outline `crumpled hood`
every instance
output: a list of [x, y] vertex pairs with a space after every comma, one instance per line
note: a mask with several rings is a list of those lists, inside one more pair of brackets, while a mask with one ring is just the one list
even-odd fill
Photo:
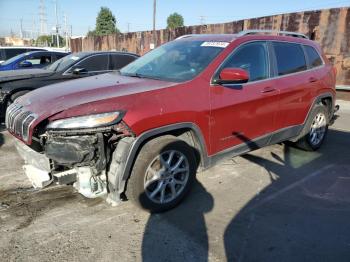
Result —
[[0, 71], [0, 83], [2, 82], [6, 82], [10, 81], [27, 79], [39, 77], [41, 77], [53, 74], [54, 72], [43, 69], [21, 69], [17, 70], [12, 70], [4, 71]]
[[103, 100], [112, 100], [114, 104], [118, 104], [118, 97], [121, 97], [137, 93], [155, 90], [175, 85], [177, 83], [142, 78], [121, 76], [119, 73], [115, 72], [95, 76], [87, 77], [80, 79], [63, 82], [43, 87], [35, 90], [19, 98], [17, 101], [28, 110], [34, 113], [38, 116], [37, 123], [53, 115], [68, 109], [74, 108], [80, 105], [85, 105], [93, 102], [97, 102]]

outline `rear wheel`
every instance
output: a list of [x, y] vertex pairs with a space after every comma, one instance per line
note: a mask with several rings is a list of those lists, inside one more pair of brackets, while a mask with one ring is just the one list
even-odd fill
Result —
[[299, 148], [309, 151], [314, 151], [320, 148], [327, 135], [329, 119], [329, 113], [324, 105], [318, 104], [313, 109], [307, 122], [306, 123], [305, 127], [308, 128], [308, 133], [298, 141], [297, 140], [296, 144]]
[[126, 196], [139, 206], [152, 212], [160, 212], [168, 210], [178, 205], [188, 192], [194, 182], [197, 167], [195, 155], [193, 150], [187, 143], [172, 136], [164, 136], [153, 140], [144, 145], [139, 154], [135, 162], [132, 173], [127, 185]]

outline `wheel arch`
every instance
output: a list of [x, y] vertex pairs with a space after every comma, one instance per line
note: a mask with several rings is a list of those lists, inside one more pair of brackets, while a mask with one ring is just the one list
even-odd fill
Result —
[[197, 150], [198, 154], [197, 160], [199, 161], [198, 165], [204, 169], [208, 164], [207, 150], [204, 138], [199, 128], [196, 124], [188, 122], [183, 123], [178, 123], [165, 126], [150, 130], [143, 133], [136, 138], [132, 144], [127, 157], [124, 169], [120, 178], [119, 182], [118, 191], [123, 193], [126, 187], [126, 182], [130, 176], [133, 166], [138, 154], [144, 144], [153, 139], [161, 136], [172, 135], [179, 138], [184, 141]]

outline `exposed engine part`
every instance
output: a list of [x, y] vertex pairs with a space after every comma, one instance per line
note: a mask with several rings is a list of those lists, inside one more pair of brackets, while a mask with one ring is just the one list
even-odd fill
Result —
[[95, 134], [80, 136], [63, 136], [61, 135], [48, 133], [46, 140], [45, 147], [45, 153], [48, 158], [52, 159], [55, 163], [71, 168], [78, 166], [89, 166], [94, 167], [96, 174], [101, 172], [101, 171], [105, 170], [108, 159], [107, 148], [105, 146], [104, 134], [100, 133]]
[[89, 167], [78, 167], [74, 168], [76, 175], [77, 180], [73, 185], [78, 191], [80, 193], [86, 197], [89, 198], [94, 198], [102, 196], [106, 194], [107, 194], [107, 188], [106, 175], [104, 171], [99, 176], [95, 175], [93, 170]]
[[57, 173], [52, 174], [58, 184], [71, 184], [75, 182], [76, 182], [77, 178], [77, 173], [75, 169], [70, 169], [72, 170], [69, 170]]
[[31, 182], [34, 188], [42, 188], [47, 186], [51, 184], [53, 180], [48, 172], [47, 172], [36, 167], [32, 165], [25, 165], [24, 164], [23, 169], [26, 175]]

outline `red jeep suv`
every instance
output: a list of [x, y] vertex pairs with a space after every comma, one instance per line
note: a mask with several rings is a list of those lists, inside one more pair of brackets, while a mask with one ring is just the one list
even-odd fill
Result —
[[256, 31], [233, 34], [205, 35], [186, 35], [161, 46], [128, 65], [120, 71], [52, 85], [33, 91], [18, 99], [7, 109], [6, 124], [9, 132], [18, 139], [17, 149], [25, 161], [24, 171], [35, 187], [39, 188], [53, 184], [63, 184], [72, 185], [85, 196], [91, 198], [105, 196], [108, 202], [115, 203], [122, 199], [130, 199], [151, 212], [168, 210], [178, 204], [188, 192], [194, 180], [198, 168], [206, 169], [224, 157], [240, 155], [252, 150], [284, 141], [292, 141], [305, 150], [317, 150], [324, 140], [335, 109], [335, 71], [318, 46], [304, 35], [290, 32]]

